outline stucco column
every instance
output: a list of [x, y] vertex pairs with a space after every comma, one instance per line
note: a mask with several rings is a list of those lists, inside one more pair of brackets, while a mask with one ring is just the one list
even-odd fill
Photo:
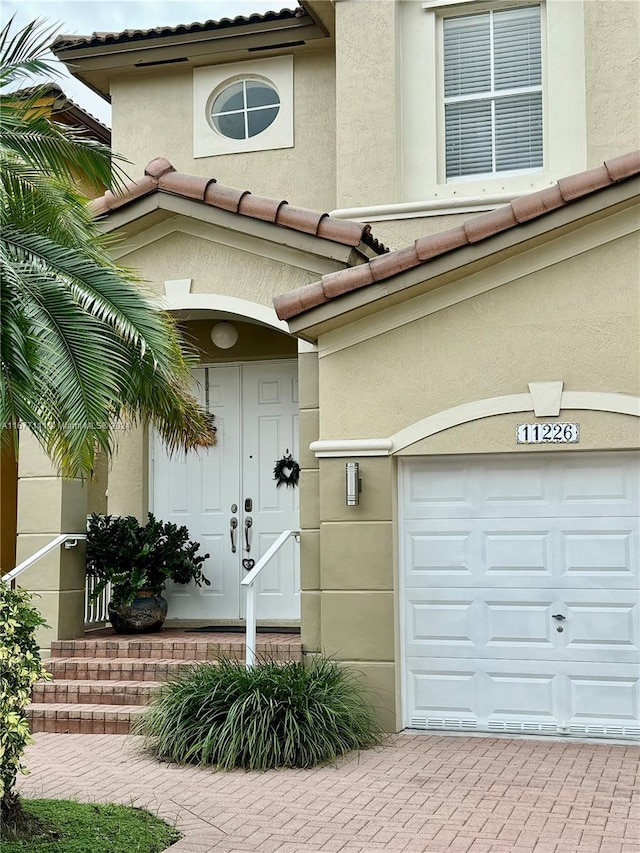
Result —
[[[61, 533], [86, 533], [87, 491], [86, 482], [79, 479], [62, 479], [32, 434], [23, 430], [20, 435], [20, 446], [18, 470], [17, 551], [16, 559], [19, 564], [51, 541]], [[17, 583], [35, 594], [34, 604], [47, 621], [49, 627], [39, 629], [38, 642], [44, 653], [48, 652], [52, 639], [70, 639], [82, 636], [84, 628], [85, 542], [79, 541], [76, 547], [67, 550], [63, 545], [50, 552], [21, 574]]]
[[[348, 664], [362, 675], [380, 723], [388, 732], [400, 729], [398, 678], [396, 663], [398, 659], [396, 621], [397, 604], [395, 590], [393, 501], [396, 473], [393, 459], [389, 457], [348, 457], [320, 459], [320, 527], [321, 645], [325, 653]], [[345, 506], [345, 465], [346, 461], [359, 462], [362, 485], [359, 506]]]
[[305, 654], [321, 651], [320, 623], [321, 605], [320, 582], [320, 539], [318, 501], [318, 461], [309, 448], [310, 443], [319, 438], [318, 358], [316, 352], [310, 353], [300, 353], [298, 357], [300, 421], [300, 447], [301, 483], [300, 508], [301, 542], [300, 546], [301, 596], [301, 637]]
[[135, 516], [142, 524], [146, 523], [149, 506], [149, 441], [148, 430], [142, 427], [117, 431], [115, 452], [112, 457], [108, 478], [107, 510], [109, 514], [120, 516]]

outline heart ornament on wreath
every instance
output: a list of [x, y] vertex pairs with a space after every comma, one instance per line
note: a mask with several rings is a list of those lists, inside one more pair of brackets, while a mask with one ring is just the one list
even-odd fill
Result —
[[288, 487], [294, 487], [298, 485], [300, 474], [300, 466], [293, 458], [287, 448], [283, 457], [277, 461], [273, 470], [277, 488], [284, 484]]

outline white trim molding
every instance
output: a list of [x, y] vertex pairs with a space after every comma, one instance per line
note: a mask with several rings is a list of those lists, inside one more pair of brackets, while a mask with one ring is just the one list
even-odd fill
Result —
[[274, 309], [265, 305], [236, 297], [218, 294], [200, 294], [172, 291], [157, 299], [159, 307], [167, 311], [175, 312], [182, 311], [206, 310], [218, 313], [234, 315], [240, 318], [248, 318], [256, 321], [261, 324], [289, 334], [289, 330], [286, 322], [279, 320]]
[[344, 457], [387, 456], [391, 454], [393, 448], [391, 439], [362, 439], [348, 440], [320, 440], [310, 443], [310, 449], [317, 458]]
[[[191, 279], [171, 281], [165, 281], [166, 295], [157, 298], [157, 303], [160, 308], [169, 312], [192, 311], [210, 311], [220, 315], [227, 315], [243, 319], [253, 320], [262, 325], [267, 326], [291, 336], [287, 323], [278, 319], [275, 310], [271, 307], [236, 297], [218, 294], [196, 294], [188, 292], [184, 286], [173, 288], [166, 285], [190, 283]], [[317, 352], [317, 346], [298, 338], [298, 353], [310, 353]]]
[[413, 218], [424, 218], [452, 214], [471, 213], [492, 210], [526, 194], [525, 192], [512, 192], [508, 193], [488, 194], [482, 196], [461, 198], [438, 198], [422, 201], [393, 203], [381, 205], [336, 209], [330, 213], [331, 217], [365, 222], [382, 221]]
[[[529, 393], [513, 394], [473, 401], [435, 413], [399, 431], [385, 439], [349, 439], [311, 442], [310, 449], [318, 457], [387, 456], [392, 455], [425, 438], [453, 427], [476, 420], [506, 414], [532, 412], [536, 415], [536, 408], [540, 400], [537, 387], [533, 395]], [[561, 395], [561, 404], [559, 410], [584, 410], [608, 412], [640, 417], [640, 397], [612, 392], [586, 391], [563, 391]], [[535, 387], [541, 385], [548, 386], [545, 391], [556, 396], [558, 385], [562, 386], [561, 382], [529, 383]]]

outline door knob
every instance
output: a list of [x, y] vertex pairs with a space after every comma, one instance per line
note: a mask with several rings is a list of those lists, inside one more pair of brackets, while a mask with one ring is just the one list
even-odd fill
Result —
[[253, 522], [251, 517], [247, 517], [244, 522], [245, 542], [246, 545], [245, 550], [247, 553], [250, 552], [251, 548], [249, 540], [249, 530]]
[[555, 614], [551, 617], [559, 621], [562, 621], [566, 619], [566, 618], [564, 615], [560, 614]]

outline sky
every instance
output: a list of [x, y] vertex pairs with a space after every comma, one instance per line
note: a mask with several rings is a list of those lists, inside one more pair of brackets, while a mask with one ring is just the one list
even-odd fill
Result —
[[[89, 34], [95, 31], [118, 32], [127, 29], [149, 29], [159, 26], [170, 26], [249, 14], [253, 12], [262, 13], [271, 9], [292, 8], [298, 4], [295, 0], [191, 0], [0, 0], [0, 16], [3, 27], [15, 13], [15, 30], [19, 29], [32, 20], [45, 19], [52, 25], [59, 25], [59, 34]], [[65, 71], [65, 77], [55, 80], [69, 98], [102, 122], [110, 126], [110, 105], [81, 83], [70, 76], [62, 65], [59, 70]]]

